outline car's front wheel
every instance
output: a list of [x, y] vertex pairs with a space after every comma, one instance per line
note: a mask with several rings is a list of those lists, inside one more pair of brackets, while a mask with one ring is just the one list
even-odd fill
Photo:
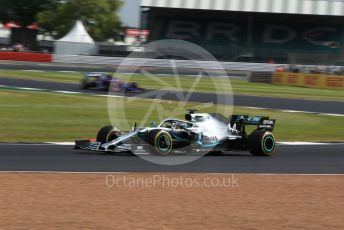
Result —
[[106, 126], [102, 128], [101, 128], [98, 133], [97, 136], [97, 142], [106, 143], [111, 141], [117, 138], [122, 135], [121, 131], [115, 127], [111, 126]]
[[276, 141], [274, 135], [270, 132], [263, 130], [256, 130], [249, 135], [248, 140], [248, 144], [249, 150], [252, 155], [259, 156], [269, 156], [275, 151], [276, 145]]
[[89, 86], [87, 81], [86, 80], [82, 80], [81, 83], [81, 84], [80, 88], [84, 90], [90, 89], [89, 88]]

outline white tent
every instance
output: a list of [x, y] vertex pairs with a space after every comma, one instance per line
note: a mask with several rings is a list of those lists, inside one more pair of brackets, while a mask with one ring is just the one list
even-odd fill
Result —
[[78, 20], [68, 34], [63, 37], [55, 42], [55, 53], [62, 54], [85, 55], [90, 55], [95, 54], [97, 50], [96, 45], [94, 41], [88, 33], [80, 20]]
[[0, 22], [0, 44], [4, 44], [8, 45], [10, 42], [10, 40], [11, 30], [7, 28]]

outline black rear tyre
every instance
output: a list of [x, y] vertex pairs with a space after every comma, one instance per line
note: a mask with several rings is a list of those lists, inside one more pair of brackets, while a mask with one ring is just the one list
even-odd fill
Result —
[[173, 141], [172, 137], [168, 132], [164, 131], [159, 131], [161, 132], [157, 133], [154, 139], [155, 154], [156, 153], [160, 155], [167, 155], [171, 153], [173, 146]]
[[250, 153], [255, 156], [269, 156], [274, 152], [276, 145], [275, 137], [274, 137], [272, 133], [264, 130], [256, 130], [249, 135], [248, 140], [248, 145]]
[[117, 138], [122, 135], [121, 131], [115, 127], [111, 126], [106, 126], [102, 128], [101, 128], [98, 133], [97, 136], [97, 142], [106, 143], [111, 141]]

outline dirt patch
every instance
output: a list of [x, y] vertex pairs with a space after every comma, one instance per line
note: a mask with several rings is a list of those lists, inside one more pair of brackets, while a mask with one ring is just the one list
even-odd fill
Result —
[[33, 228], [37, 229], [58, 228], [69, 229], [78, 228], [103, 229], [245, 229], [344, 229], [344, 194], [344, 176], [279, 176], [231, 174], [173, 174], [169, 173], [121, 174], [53, 174], [1, 173], [0, 178], [0, 229], [26, 229]]

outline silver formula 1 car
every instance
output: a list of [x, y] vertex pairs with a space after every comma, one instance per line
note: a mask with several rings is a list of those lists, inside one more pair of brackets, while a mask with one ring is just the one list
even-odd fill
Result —
[[[75, 140], [75, 148], [92, 151], [109, 152], [142, 152], [161, 155], [168, 155], [183, 152], [186, 154], [190, 153], [218, 151], [247, 151], [256, 156], [269, 156], [274, 152], [276, 145], [275, 137], [272, 133], [276, 120], [260, 116], [234, 115], [228, 118], [218, 113], [198, 113], [194, 110], [189, 110], [185, 115], [185, 120], [170, 118], [166, 119], [156, 126], [137, 128], [136, 123], [131, 131], [122, 131], [112, 126], [105, 126], [99, 130], [96, 140]], [[249, 134], [246, 133], [246, 125], [254, 125], [257, 127]]]

